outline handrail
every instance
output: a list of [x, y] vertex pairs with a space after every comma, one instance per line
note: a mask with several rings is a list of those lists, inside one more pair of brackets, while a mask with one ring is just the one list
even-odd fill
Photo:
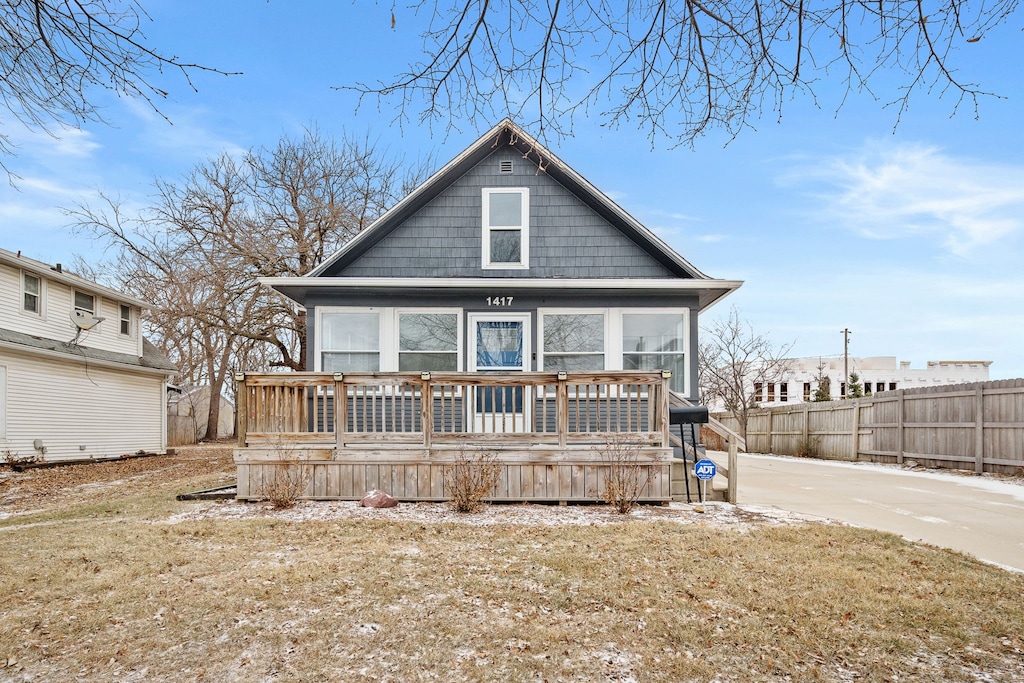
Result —
[[[709, 429], [723, 438], [728, 442], [736, 443], [739, 450], [746, 452], [746, 443], [744, 438], [734, 431], [729, 428], [712, 416], [707, 424]], [[669, 391], [669, 404], [672, 406], [692, 406], [695, 405], [683, 396], [673, 391]]]

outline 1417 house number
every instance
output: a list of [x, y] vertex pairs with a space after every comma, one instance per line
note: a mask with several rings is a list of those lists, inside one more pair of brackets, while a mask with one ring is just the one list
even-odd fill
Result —
[[497, 307], [504, 307], [511, 306], [514, 297], [510, 296], [501, 296], [499, 297], [487, 297], [486, 301], [488, 306]]

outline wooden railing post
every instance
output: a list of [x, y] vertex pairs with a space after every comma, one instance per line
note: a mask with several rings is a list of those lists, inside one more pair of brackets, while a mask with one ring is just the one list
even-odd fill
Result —
[[566, 448], [567, 444], [567, 436], [569, 425], [569, 406], [567, 378], [564, 373], [559, 372], [556, 387], [556, 428], [558, 436], [559, 448]]
[[423, 435], [423, 444], [424, 448], [429, 450], [432, 446], [432, 437], [434, 426], [433, 385], [429, 371], [421, 373], [421, 428]]
[[344, 373], [334, 373], [334, 417], [335, 445], [337, 452], [344, 448], [345, 440], [344, 435], [347, 429], [348, 405], [347, 389], [344, 383]]
[[236, 428], [237, 446], [240, 448], [245, 448], [247, 439], [248, 413], [248, 388], [246, 384], [244, 373], [235, 373], [236, 387]]
[[[670, 426], [669, 415], [669, 395], [670, 389], [669, 385], [671, 374], [663, 372], [657, 404], [658, 418], [658, 429], [662, 436], [662, 446], [666, 447], [670, 445], [670, 439], [669, 430]], [[695, 454], [696, 452], [696, 444], [693, 444]], [[685, 449], [685, 443], [682, 447]]]

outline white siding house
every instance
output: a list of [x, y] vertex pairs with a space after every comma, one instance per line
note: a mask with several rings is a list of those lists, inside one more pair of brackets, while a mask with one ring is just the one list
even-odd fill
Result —
[[0, 248], [0, 459], [7, 455], [20, 459], [37, 458], [46, 462], [114, 458], [141, 452], [166, 453], [166, 385], [176, 368], [141, 335], [140, 320], [147, 303], [49, 265]]

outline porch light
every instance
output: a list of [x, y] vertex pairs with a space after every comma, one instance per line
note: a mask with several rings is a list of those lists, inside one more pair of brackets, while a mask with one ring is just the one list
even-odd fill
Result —
[[243, 382], [245, 379], [245, 373], [243, 372], [238, 372], [234, 374], [234, 378], [236, 382]]
[[428, 371], [422, 371], [420, 374], [420, 379], [424, 381], [429, 381], [431, 378], [431, 373]]
[[672, 375], [672, 372], [667, 370], [662, 370], [661, 373], [661, 377], [664, 379], [670, 379]]
[[333, 380], [341, 382], [344, 378], [344, 373], [340, 372], [336, 372], [334, 373], [333, 374]]
[[560, 381], [566, 381], [567, 379], [567, 372], [565, 371], [558, 371], [557, 374], [557, 380]]

